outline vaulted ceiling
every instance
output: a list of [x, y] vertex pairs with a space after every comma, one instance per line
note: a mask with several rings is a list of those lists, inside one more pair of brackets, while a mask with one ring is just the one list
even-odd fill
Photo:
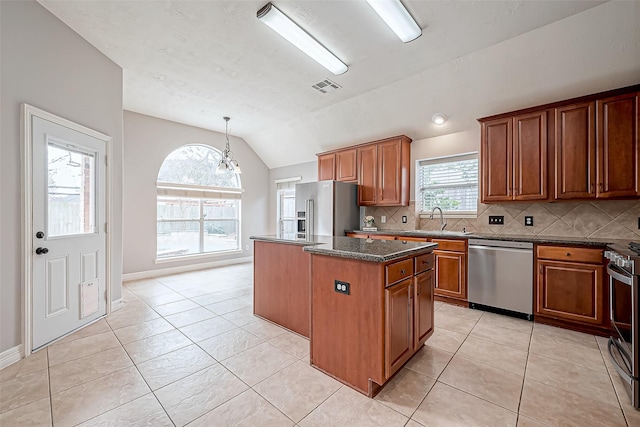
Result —
[[[256, 12], [268, 1], [37, 1], [124, 69], [124, 109], [223, 132], [223, 116], [231, 116], [230, 133], [243, 138], [270, 168], [315, 160], [314, 153], [404, 133], [415, 140], [470, 129], [480, 117], [640, 82], [640, 2], [562, 1], [403, 1], [423, 30], [422, 37], [404, 45], [364, 0], [330, 1], [273, 1], [279, 8], [351, 67], [347, 73], [336, 77], [295, 48], [256, 18]], [[339, 90], [323, 94], [311, 86], [329, 77], [341, 86]], [[430, 119], [438, 111], [450, 117], [445, 126], [435, 126]]]

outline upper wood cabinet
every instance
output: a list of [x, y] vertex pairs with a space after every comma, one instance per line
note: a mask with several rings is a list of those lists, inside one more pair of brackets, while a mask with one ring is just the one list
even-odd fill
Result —
[[597, 173], [598, 185], [596, 192], [598, 198], [627, 197], [640, 195], [640, 155], [639, 114], [638, 101], [640, 93], [634, 93], [601, 99], [596, 102], [597, 120]]
[[370, 205], [383, 206], [408, 206], [409, 202], [410, 149], [410, 139], [404, 136], [400, 136], [358, 147], [359, 205], [364, 206]]
[[336, 180], [338, 181], [357, 182], [358, 177], [357, 172], [357, 150], [354, 148], [337, 152], [335, 155], [336, 157]]
[[488, 121], [482, 123], [481, 150], [482, 202], [493, 202], [517, 200], [547, 200], [547, 110]]
[[555, 108], [555, 121], [556, 125], [555, 142], [555, 199], [570, 199], [595, 197], [596, 165], [595, 132], [595, 102], [587, 102]]
[[411, 139], [405, 136], [399, 136], [376, 141], [326, 153], [318, 154], [318, 173], [319, 179], [334, 179], [340, 181], [357, 182], [359, 186], [358, 191], [358, 203], [362, 206], [408, 206], [410, 197], [409, 181], [410, 177], [410, 147]]
[[335, 153], [330, 153], [328, 154], [318, 155], [318, 181], [327, 180], [335, 180], [335, 167], [336, 157]]

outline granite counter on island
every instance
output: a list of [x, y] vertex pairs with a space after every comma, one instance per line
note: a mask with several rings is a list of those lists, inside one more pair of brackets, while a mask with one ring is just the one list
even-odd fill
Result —
[[[314, 237], [308, 240], [273, 235], [251, 237], [254, 241], [254, 310], [256, 314], [310, 338], [312, 365], [353, 388], [371, 397], [418, 351], [433, 331], [433, 249], [438, 245], [433, 243], [369, 240], [344, 237]], [[306, 314], [307, 328], [303, 326]]]

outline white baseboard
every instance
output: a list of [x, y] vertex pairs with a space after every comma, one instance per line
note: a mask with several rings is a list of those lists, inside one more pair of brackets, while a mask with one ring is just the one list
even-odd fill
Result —
[[121, 297], [120, 299], [116, 300], [111, 302], [111, 312], [114, 312], [124, 307], [124, 302]]
[[122, 274], [122, 282], [151, 278], [190, 271], [193, 271], [222, 266], [253, 262], [253, 257], [248, 257], [236, 258], [225, 260], [208, 262], [182, 266], [164, 268], [140, 272]]
[[3, 369], [20, 360], [24, 357], [23, 345], [21, 344], [19, 345], [4, 351], [0, 355], [0, 370]]

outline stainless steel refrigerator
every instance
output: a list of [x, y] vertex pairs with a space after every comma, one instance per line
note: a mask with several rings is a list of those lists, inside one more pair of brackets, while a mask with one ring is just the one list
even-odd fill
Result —
[[343, 236], [345, 230], [359, 229], [360, 219], [360, 209], [357, 204], [357, 184], [329, 180], [299, 184], [295, 185], [295, 198], [297, 221], [297, 237], [309, 239], [312, 235]]

